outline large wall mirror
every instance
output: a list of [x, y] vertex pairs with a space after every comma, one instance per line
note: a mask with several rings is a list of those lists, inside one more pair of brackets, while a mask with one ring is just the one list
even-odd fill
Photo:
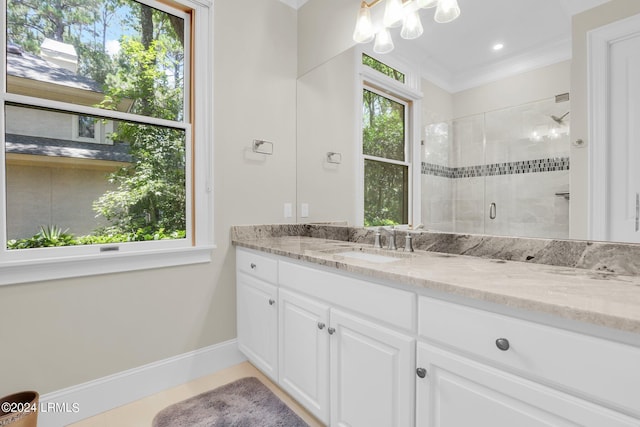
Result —
[[[433, 23], [433, 9], [421, 10], [424, 34], [417, 40], [401, 40], [398, 30], [392, 32], [395, 50], [377, 58], [401, 69], [411, 70], [419, 80], [423, 97], [420, 103], [419, 150], [420, 200], [419, 218], [413, 218], [413, 224], [423, 224], [425, 229], [449, 232], [551, 238], [589, 239], [589, 127], [587, 101], [587, 35], [590, 30], [640, 13], [640, 3], [632, 0], [458, 0], [462, 13], [456, 21], [446, 24]], [[370, 52], [372, 47], [357, 44], [301, 72], [298, 79], [297, 192], [299, 222], [344, 220], [351, 224], [362, 224], [362, 184], [358, 182], [360, 127], [356, 92], [361, 89], [359, 59], [363, 51]], [[335, 33], [350, 36], [356, 13], [343, 23], [349, 27]], [[612, 240], [634, 241], [620, 236]], [[358, 2], [353, 6], [344, 9], [357, 10]]]

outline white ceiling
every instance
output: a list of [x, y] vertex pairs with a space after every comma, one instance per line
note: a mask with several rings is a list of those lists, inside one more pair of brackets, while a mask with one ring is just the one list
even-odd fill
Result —
[[[434, 9], [420, 10], [424, 33], [420, 38], [408, 41], [400, 38], [398, 29], [391, 29], [396, 49], [390, 54], [419, 67], [423, 76], [450, 92], [455, 92], [522, 72], [570, 59], [571, 55], [571, 16], [610, 0], [458, 0], [461, 11], [460, 17], [451, 23], [439, 24], [433, 20]], [[299, 8], [309, 0], [280, 0], [292, 7]], [[373, 17], [381, 16], [384, 4], [373, 7]], [[491, 49], [497, 42], [504, 43], [504, 49], [497, 52]], [[357, 2], [361, 0], [342, 0]]]
[[[417, 64], [425, 77], [451, 92], [455, 92], [522, 72], [571, 58], [571, 16], [610, 0], [458, 0], [461, 11], [460, 17], [451, 23], [439, 24], [433, 21], [433, 9], [420, 11], [425, 33], [418, 39], [408, 41], [400, 39], [398, 29], [392, 34], [396, 48], [393, 54], [405, 60]], [[496, 52], [491, 47], [498, 42], [504, 44], [504, 48]]]

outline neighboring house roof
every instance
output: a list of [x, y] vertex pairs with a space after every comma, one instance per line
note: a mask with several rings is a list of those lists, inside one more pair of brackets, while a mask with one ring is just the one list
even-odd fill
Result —
[[102, 88], [98, 83], [91, 79], [77, 74], [71, 71], [50, 62], [38, 56], [25, 52], [14, 49], [7, 49], [7, 74], [12, 76], [26, 78], [34, 80], [41, 81], [73, 88], [102, 93]]
[[[63, 93], [69, 94], [73, 102], [91, 106], [104, 97], [101, 86], [93, 80], [30, 53], [22, 51], [21, 47], [8, 43], [6, 59], [8, 77], [15, 78], [14, 82], [22, 82], [20, 87], [14, 86], [15, 93], [25, 93], [19, 91], [27, 87], [30, 91], [47, 91], [56, 95], [51, 99], [64, 100]], [[5, 149], [8, 154], [34, 155], [38, 156], [124, 162], [132, 162], [129, 152], [129, 145], [124, 143], [117, 143], [113, 145], [105, 144], [81, 142], [77, 141], [6, 133], [5, 138]], [[132, 100], [122, 99], [118, 106], [119, 111], [128, 111], [132, 104]]]
[[6, 134], [5, 139], [6, 153], [36, 155], [54, 157], [66, 157], [80, 159], [113, 161], [118, 162], [131, 162], [132, 158], [129, 152], [129, 145], [124, 143], [116, 143], [112, 145], [89, 143], [31, 136], [11, 134]]

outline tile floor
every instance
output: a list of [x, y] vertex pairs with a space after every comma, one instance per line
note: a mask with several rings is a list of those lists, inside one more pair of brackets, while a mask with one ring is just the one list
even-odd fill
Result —
[[270, 389], [295, 412], [312, 427], [323, 427], [324, 425], [318, 421], [291, 398], [249, 363], [245, 362], [210, 375], [142, 399], [70, 425], [67, 427], [151, 427], [152, 420], [159, 411], [172, 404], [247, 376], [255, 376]]

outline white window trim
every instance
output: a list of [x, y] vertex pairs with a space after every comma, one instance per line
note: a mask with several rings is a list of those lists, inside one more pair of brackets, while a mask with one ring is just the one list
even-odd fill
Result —
[[83, 115], [71, 115], [72, 137], [73, 141], [83, 142], [106, 145], [113, 145], [113, 141], [107, 136], [113, 132], [113, 121], [108, 121], [105, 123], [101, 120], [95, 122], [94, 134], [94, 138], [82, 137], [79, 134], [79, 117]]
[[[189, 231], [186, 239], [151, 242], [141, 242], [73, 247], [31, 249], [28, 256], [21, 256], [19, 251], [11, 253], [4, 247], [0, 248], [2, 252], [0, 259], [0, 286], [38, 281], [130, 271], [209, 262], [214, 248], [213, 217], [213, 128], [210, 118], [213, 113], [213, 0], [174, 0], [177, 4], [193, 10], [192, 24], [197, 30], [198, 42], [184, 48], [192, 51], [193, 80], [198, 88], [193, 94], [194, 116], [187, 132], [187, 141], [191, 140], [191, 131], [195, 136], [194, 143], [187, 146], [188, 171], [187, 192], [193, 195], [193, 202], [187, 212], [187, 230], [196, 227], [192, 236]], [[75, 109], [67, 104], [44, 100], [37, 100], [7, 93], [4, 100], [18, 102], [28, 100], [28, 104], [86, 114], [90, 114], [92, 109]], [[95, 115], [115, 119], [131, 119], [131, 115], [126, 116], [116, 111], [95, 109]], [[0, 221], [0, 235], [4, 244], [6, 234], [6, 215], [2, 214]], [[1, 1], [0, 7], [1, 20], [6, 20], [6, 1]], [[6, 198], [3, 191], [0, 200], [0, 208], [6, 213]], [[0, 138], [4, 141], [5, 127], [4, 120], [0, 120]], [[6, 75], [3, 71], [0, 75], [0, 84], [6, 90]], [[0, 152], [0, 160], [3, 169], [6, 163], [4, 147]], [[5, 174], [0, 172], [0, 188], [6, 188]], [[153, 122], [160, 125], [169, 122], [144, 118], [145, 123]], [[6, 64], [6, 48], [0, 54], [0, 61]], [[1, 32], [0, 39], [2, 45], [6, 45], [6, 32]], [[167, 6], [153, 3], [154, 8], [163, 8]], [[149, 5], [149, 0], [138, 0]], [[176, 127], [175, 122], [170, 122], [171, 127]], [[118, 251], [108, 250], [118, 246]], [[186, 83], [185, 90], [191, 90]]]
[[[416, 226], [421, 223], [421, 146], [420, 139], [421, 102], [423, 95], [420, 90], [420, 83], [419, 74], [414, 72], [410, 67], [397, 60], [380, 56], [366, 48], [354, 48], [357, 74], [356, 112], [355, 116], [357, 124], [356, 129], [356, 140], [358, 144], [356, 160], [356, 225], [364, 226], [364, 161], [368, 156], [364, 155], [362, 149], [363, 145], [362, 118], [363, 89], [374, 89], [408, 103], [405, 113], [409, 120], [409, 125], [407, 129], [407, 160], [410, 164], [409, 171], [409, 224]], [[366, 53], [367, 55], [396, 69], [405, 74], [405, 84], [362, 64], [362, 53]]]

